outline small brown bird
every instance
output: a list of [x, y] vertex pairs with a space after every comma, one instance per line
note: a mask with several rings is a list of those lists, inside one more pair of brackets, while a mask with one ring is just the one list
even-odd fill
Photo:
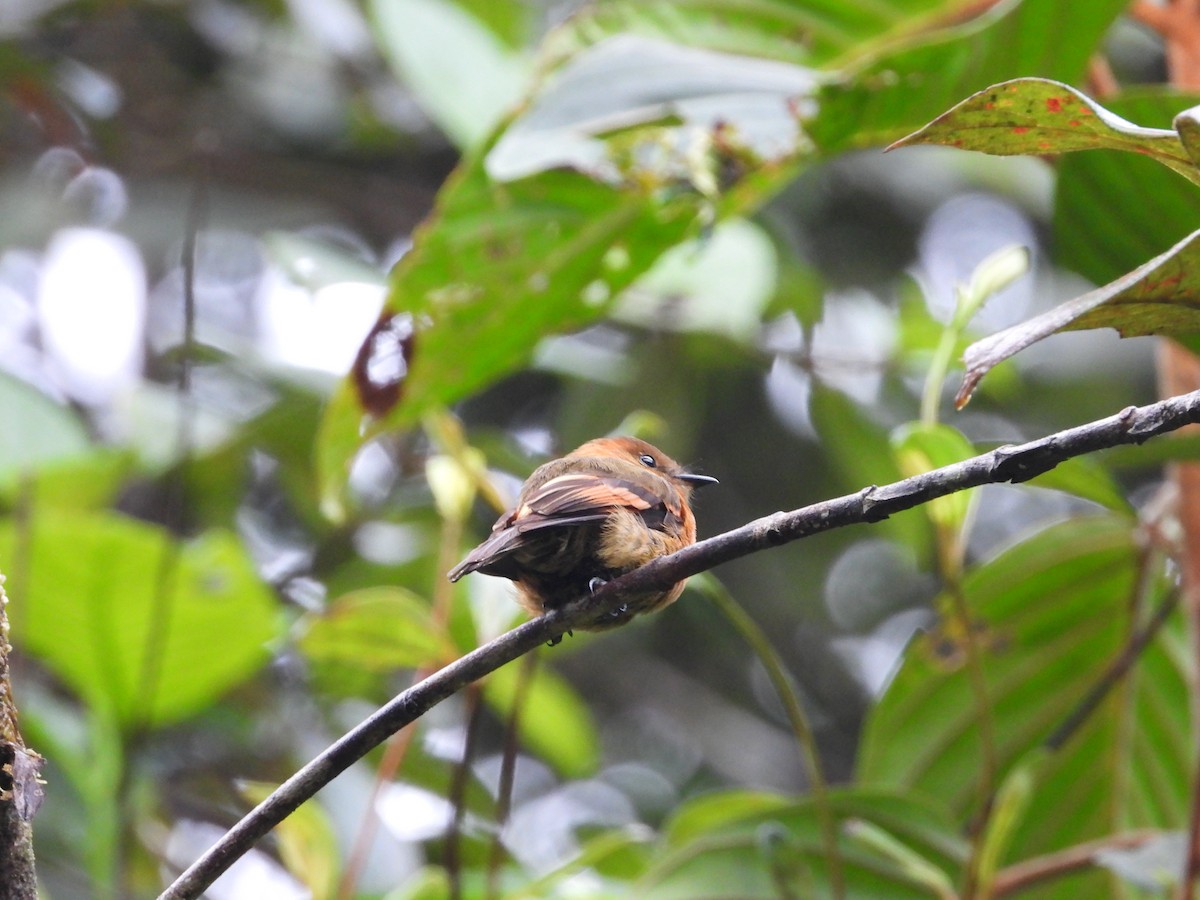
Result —
[[[690, 473], [648, 442], [629, 437], [593, 439], [562, 458], [546, 463], [535, 470], [523, 485], [515, 509], [499, 518], [490, 536], [448, 574], [451, 582], [474, 570], [509, 579], [517, 584], [519, 603], [534, 616], [562, 606], [610, 580], [695, 541], [696, 527], [689, 501], [694, 486], [718, 482], [714, 477]], [[620, 609], [582, 628], [599, 630], [623, 624], [636, 615], [663, 607], [678, 598], [685, 584], [682, 580], [666, 590], [629, 597]]]

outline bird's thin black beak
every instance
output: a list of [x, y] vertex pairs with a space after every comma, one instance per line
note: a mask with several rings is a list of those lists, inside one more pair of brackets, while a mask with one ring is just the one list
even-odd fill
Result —
[[698, 487], [707, 484], [719, 484], [718, 478], [706, 475], [684, 472], [676, 475], [675, 477], [683, 481], [688, 482]]

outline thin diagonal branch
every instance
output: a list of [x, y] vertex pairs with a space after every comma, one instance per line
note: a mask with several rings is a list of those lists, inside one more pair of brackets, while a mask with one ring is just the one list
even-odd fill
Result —
[[1161, 832], [1147, 829], [1122, 833], [1075, 845], [1047, 855], [1026, 860], [1008, 867], [998, 872], [991, 886], [991, 898], [1006, 897], [1026, 890], [1031, 887], [1081, 870], [1095, 865], [1098, 854], [1103, 851], [1135, 849], [1161, 836]]
[[1007, 445], [976, 457], [885, 486], [874, 487], [789, 512], [779, 512], [691, 546], [612, 581], [581, 600], [526, 623], [466, 655], [403, 692], [311, 761], [244, 817], [162, 894], [159, 900], [193, 900], [276, 825], [331, 780], [391, 735], [461, 688], [567, 631], [619, 607], [624, 592], [658, 589], [731, 560], [832, 529], [881, 520], [941, 496], [990, 483], [1021, 482], [1049, 470], [1067, 459], [1121, 445], [1137, 443], [1200, 421], [1200, 395], [1198, 391], [1142, 407], [1130, 407], [1116, 415], [1020, 445]]

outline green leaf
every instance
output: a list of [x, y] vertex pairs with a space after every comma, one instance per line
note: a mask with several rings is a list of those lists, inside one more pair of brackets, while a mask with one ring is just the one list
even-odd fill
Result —
[[[869, 4], [846, 2], [796, 2], [748, 3], [743, 0], [708, 0], [704, 3], [679, 4], [678, 0], [605, 0], [590, 5], [547, 38], [547, 52], [551, 61], [571, 55], [613, 35], [631, 33], [719, 51], [833, 69], [847, 67], [921, 39], [940, 22], [957, 21], [979, 8], [970, 0], [876, 0]], [[1085, 12], [1080, 17], [1081, 40], [1086, 40], [1089, 15]]]
[[648, 849], [652, 832], [644, 826], [636, 826], [602, 832], [583, 842], [578, 853], [563, 865], [505, 895], [506, 900], [517, 900], [528, 897], [556, 897], [568, 892], [563, 890], [565, 882], [583, 872], [592, 872], [627, 883], [643, 873], [647, 865]]
[[776, 262], [775, 289], [766, 313], [768, 319], [786, 312], [792, 312], [804, 328], [810, 328], [820, 321], [823, 313], [826, 285], [817, 269], [800, 260], [782, 241], [776, 241]]
[[953, 107], [924, 127], [893, 144], [892, 148], [922, 144], [938, 144], [997, 155], [1035, 155], [1099, 149], [1116, 149], [1148, 157], [1200, 184], [1200, 170], [1175, 131], [1142, 127], [1129, 122], [1065, 84], [1041, 78], [1018, 78], [985, 88]]
[[523, 0], [456, 0], [457, 4], [476, 18], [507, 44], [515, 48], [519, 48], [525, 46], [538, 23], [536, 21], [542, 12]]
[[1047, 312], [976, 342], [963, 354], [966, 371], [956, 401], [960, 407], [967, 402], [976, 385], [993, 366], [1042, 339], [1058, 332], [1113, 327], [1123, 337], [1146, 335], [1182, 335], [1200, 332], [1200, 305], [1196, 301], [1200, 286], [1200, 231], [1195, 231], [1165, 252], [1109, 284], [1068, 301]]
[[[708, 330], [747, 342], [757, 335], [765, 308], [774, 290], [776, 259], [773, 245], [760, 228], [744, 219], [733, 219], [717, 225], [710, 235], [678, 245], [665, 253], [648, 273], [625, 293], [613, 313], [616, 318], [648, 327], [670, 326], [683, 330]], [[670, 304], [669, 311], [664, 315], [665, 304]]]
[[388, 586], [364, 589], [346, 594], [336, 599], [321, 614], [306, 618], [298, 646], [309, 659], [322, 663], [338, 663], [372, 672], [388, 672], [398, 668], [413, 668], [433, 664], [445, 658], [452, 652], [431, 621], [429, 604], [405, 588]]
[[[1134, 628], [1130, 599], [1141, 577], [1135, 536], [1126, 517], [1102, 515], [1073, 519], [1040, 532], [968, 573], [963, 589], [977, 624], [1001, 778], [1052, 734], [1095, 685]], [[1186, 820], [1192, 750], [1188, 683], [1190, 659], [1182, 616], [1177, 613], [1144, 653], [1127, 681], [1113, 689], [1078, 732], [1038, 768], [1038, 782], [1021, 826], [1011, 834], [1007, 862], [1042, 854], [1127, 827], [1175, 827]], [[868, 718], [861, 743], [857, 778], [861, 784], [919, 790], [942, 801], [964, 822], [979, 812], [981, 752], [977, 709], [959, 637], [932, 633], [913, 639], [895, 676]], [[1146, 601], [1157, 604], [1165, 586], [1156, 579]]]
[[476, 145], [485, 137], [506, 109], [518, 100], [531, 65], [466, 8], [451, 0], [372, 0], [366, 5], [385, 55], [424, 108], [460, 148]]
[[791, 804], [786, 797], [780, 794], [741, 790], [726, 790], [696, 797], [682, 805], [675, 811], [663, 832], [664, 838], [670, 845], [681, 845], [697, 839], [705, 834], [744, 820], [788, 808]]
[[860, 820], [853, 820], [844, 826], [848, 834], [875, 850], [893, 860], [910, 879], [927, 887], [935, 896], [948, 898], [956, 897], [951, 879], [945, 871], [933, 865], [882, 829], [870, 823]]
[[[707, 141], [737, 142], [744, 161], [756, 167], [791, 157], [806, 146], [792, 109], [796, 98], [812, 95], [816, 79], [810, 69], [624, 34], [583, 50], [559, 68], [542, 91], [509, 123], [484, 160], [488, 173], [495, 181], [511, 181], [554, 168], [572, 167], [611, 182], [647, 171], [662, 184], [664, 171], [675, 170], [714, 193], [717, 181], [687, 158]], [[679, 153], [681, 143], [693, 148]]]
[[[1053, 245], [1059, 263], [1073, 269], [1098, 284], [1109, 282], [1174, 244], [1196, 228], [1197, 193], [1179, 181], [1174, 173], [1137, 154], [1103, 152], [1068, 155], [1059, 162], [1056, 183]], [[1177, 111], [1200, 101], [1200, 96], [1180, 94], [1165, 88], [1142, 88], [1105, 99], [1107, 106], [1130, 120], [1151, 125], [1169, 125]]]
[[720, 52], [781, 61], [828, 73], [813, 113], [802, 108], [807, 132], [827, 151], [891, 141], [942, 111], [967, 94], [1008, 77], [1034, 74], [1072, 82], [1080, 77], [1097, 42], [1127, 5], [1126, 0], [1100, 0], [1084, 5], [1063, 0], [1024, 0], [978, 15], [979, 5], [965, 0], [878, 0], [868, 6], [850, 3], [747, 3], [742, 0], [718, 0], [682, 5], [675, 0], [610, 0], [589, 5], [548, 37], [543, 51], [549, 68], [614, 35], [635, 34]]
[[269, 658], [267, 644], [279, 636], [283, 624], [277, 604], [233, 535], [213, 530], [179, 545], [164, 530], [114, 514], [78, 513], [54, 510], [35, 515], [28, 534], [9, 521], [0, 527], [0, 557], [10, 575], [9, 588], [13, 643], [39, 658], [88, 703], [115, 716], [123, 727], [162, 726], [206, 707], [235, 685], [251, 676]]
[[451, 896], [450, 879], [446, 867], [430, 864], [417, 870], [392, 892], [387, 895], [388, 900], [444, 900]]
[[[825, 152], [873, 146], [895, 140], [931, 119], [968, 95], [996, 82], [1019, 75], [1050, 78], [1069, 83], [1082, 78], [1090, 55], [1115, 18], [1129, 6], [1125, 0], [1098, 0], [1084, 5], [1066, 0], [1025, 0], [1019, 3], [995, 4], [990, 10], [963, 24], [928, 33], [919, 40], [882, 41], [881, 54], [856, 58], [853, 68], [830, 82], [818, 96], [818, 115], [806, 125], [812, 137]], [[940, 21], [957, 21], [950, 13]]]
[[490, 184], [477, 159], [468, 161], [442, 192], [437, 209], [395, 271], [385, 313], [361, 351], [350, 378], [343, 382], [328, 405], [318, 441], [318, 458], [325, 510], [337, 516], [342, 510], [341, 492], [350, 460], [366, 434], [410, 424], [430, 408], [455, 401], [528, 360], [538, 340], [550, 332], [579, 327], [599, 315], [610, 299], [635, 280], [666, 249], [699, 225], [702, 199], [688, 191], [666, 200], [655, 190], [621, 190], [568, 171], [549, 172], [509, 185]]
[[[1200, 170], [1177, 130], [1200, 131], [1191, 109], [1175, 117], [1176, 130], [1154, 129], [1134, 125], [1066, 85], [1042, 79], [1022, 78], [989, 87], [965, 100], [923, 128], [893, 145], [939, 143], [1001, 155], [1055, 153], [1087, 149], [1116, 149], [1148, 157], [1200, 184]], [[993, 365], [1056, 331], [1113, 326], [1124, 336], [1148, 334], [1192, 335], [1199, 329], [1200, 317], [1191, 311], [1193, 252], [1188, 252], [1198, 233], [1194, 232], [1157, 258], [1097, 290], [1062, 305], [1038, 317], [972, 345], [964, 356], [968, 369], [956, 401], [965, 405], [978, 381]]]
[[1016, 833], [1023, 823], [1038, 781], [1039, 770], [1049, 755], [1049, 751], [1039, 746], [1025, 757], [1014, 764], [996, 790], [989, 815], [981, 836], [978, 871], [981, 883], [990, 884]]
[[484, 498], [489, 501], [500, 499], [492, 488], [491, 494], [486, 493], [490, 485], [487, 479], [487, 459], [481, 451], [473, 447], [463, 446], [450, 453], [430, 455], [426, 460], [426, 478], [438, 511], [443, 518], [461, 523], [468, 517], [480, 486], [485, 488]]
[[1076, 457], [1059, 464], [1053, 469], [1024, 483], [1037, 487], [1061, 491], [1096, 503], [1120, 514], [1130, 516], [1134, 513], [1131, 505], [1119, 486], [1105, 467], [1093, 459], [1085, 457]]
[[1173, 121], [1174, 128], [1185, 149], [1194, 163], [1200, 161], [1200, 110], [1195, 107], [1191, 107], [1176, 115]]
[[[567, 682], [543, 664], [533, 670], [532, 682], [525, 687], [525, 702], [517, 714], [519, 735], [525, 746], [566, 777], [583, 777], [594, 771], [599, 759], [599, 739], [588, 706]], [[505, 717], [511, 716], [524, 669], [519, 665], [510, 664], [494, 672], [485, 682], [483, 698], [499, 714]]]
[[989, 299], [1029, 272], [1031, 263], [1029, 250], [1026, 246], [1008, 245], [993, 252], [978, 264], [969, 281], [961, 290], [955, 312], [953, 324], [959, 332], [965, 329]]
[[[1101, 455], [1105, 465], [1115, 470], [1130, 469], [1156, 469], [1164, 464], [1175, 461], [1200, 459], [1200, 435], [1174, 433], [1157, 439], [1140, 446], [1128, 445], [1104, 451]], [[1030, 483], [1037, 482], [1034, 478]]]
[[27, 498], [33, 509], [49, 506], [60, 508], [95, 509], [108, 505], [118, 492], [133, 468], [132, 455], [126, 452], [97, 447], [91, 449], [83, 456], [75, 456], [45, 462], [23, 473], [14, 470], [0, 475], [0, 499], [14, 506]]
[[[702, 896], [707, 897], [778, 898], [781, 876], [791, 885], [798, 879], [815, 883], [817, 890], [804, 892], [803, 896], [827, 896], [829, 891], [818, 815], [811, 800], [784, 803], [756, 801], [753, 796], [740, 791], [696, 799], [684, 804], [664, 832], [664, 847], [636, 889], [637, 896], [654, 897]], [[834, 816], [842, 822], [864, 821], [887, 834], [932, 869], [955, 873], [965, 857], [964, 846], [943, 812], [914, 795], [855, 788], [832, 790], [830, 800]], [[889, 856], [838, 829], [848, 897], [928, 897], [927, 882]], [[787, 872], [779, 871], [780, 851], [787, 853]], [[698, 816], [692, 812], [696, 804], [704, 808]]]
[[36, 466], [83, 456], [89, 452], [90, 445], [85, 428], [77, 415], [64, 405], [56, 402], [27, 384], [8, 375], [0, 374], [0, 422], [7, 423], [0, 431], [0, 476], [11, 479]]
[[[904, 477], [911, 477], [962, 461], [976, 455], [975, 449], [962, 433], [950, 426], [942, 424], [927, 425], [911, 424], [898, 430], [892, 439], [896, 461]], [[922, 507], [935, 526], [946, 528], [956, 533], [965, 526], [975, 491], [961, 491], [931, 501]]]

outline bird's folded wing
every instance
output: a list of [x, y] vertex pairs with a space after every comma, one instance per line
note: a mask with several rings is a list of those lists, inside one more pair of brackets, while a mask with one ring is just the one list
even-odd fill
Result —
[[492, 566], [522, 545], [526, 535], [547, 529], [569, 527], [603, 520], [615, 508], [623, 507], [641, 513], [651, 527], [660, 522], [667, 511], [664, 501], [649, 488], [615, 476], [590, 473], [568, 473], [549, 480], [528, 496], [514, 511], [497, 522], [490, 537], [473, 550], [464, 560], [449, 573], [450, 580], [456, 581], [467, 573]]
[[663, 500], [648, 488], [615, 476], [586, 473], [568, 473], [552, 479], [541, 486], [518, 507], [509, 522], [522, 532], [547, 527], [557, 527], [602, 519], [614, 508], [625, 507], [639, 512], [663, 506]]

